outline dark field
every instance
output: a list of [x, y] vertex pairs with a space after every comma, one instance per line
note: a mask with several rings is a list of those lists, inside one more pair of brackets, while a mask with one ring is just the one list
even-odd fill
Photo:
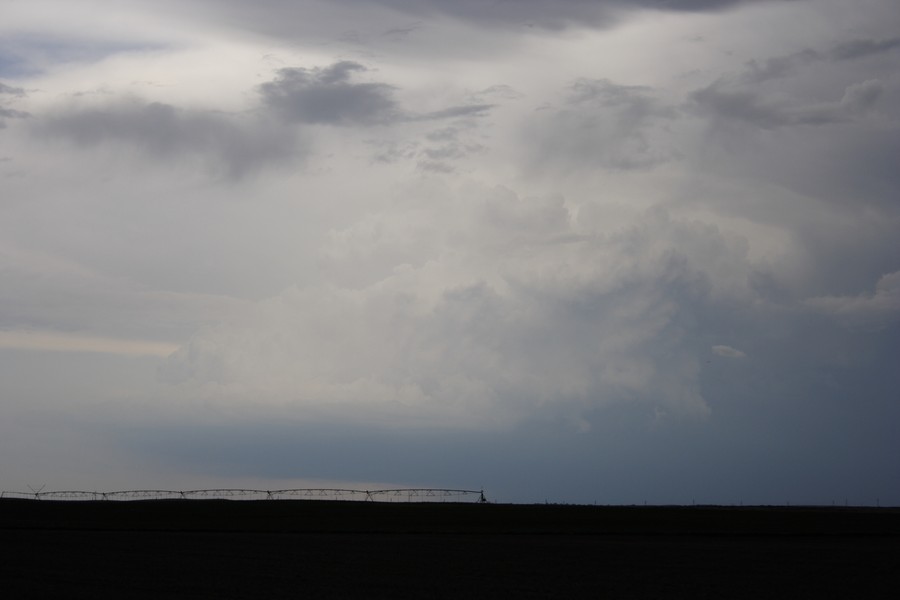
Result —
[[698, 598], [900, 598], [900, 509], [819, 508], [617, 507], [538, 505], [417, 504], [311, 501], [202, 501], [60, 502], [4, 499], [0, 501], [0, 531], [3, 555], [0, 570], [3, 598], [174, 598]]

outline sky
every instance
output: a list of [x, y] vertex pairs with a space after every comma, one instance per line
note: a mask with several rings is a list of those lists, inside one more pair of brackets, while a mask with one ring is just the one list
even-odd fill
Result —
[[0, 4], [0, 489], [80, 490], [333, 487], [425, 487], [483, 489], [491, 501], [514, 502], [900, 505], [900, 15], [895, 0], [329, 0], [3, 0]]

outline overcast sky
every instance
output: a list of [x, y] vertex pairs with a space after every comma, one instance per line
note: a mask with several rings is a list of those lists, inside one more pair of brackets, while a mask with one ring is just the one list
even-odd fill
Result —
[[95, 489], [231, 487], [383, 486], [484, 488], [490, 499], [515, 502], [900, 504], [900, 14], [895, 0], [329, 0], [4, 0], [0, 6], [0, 489]]

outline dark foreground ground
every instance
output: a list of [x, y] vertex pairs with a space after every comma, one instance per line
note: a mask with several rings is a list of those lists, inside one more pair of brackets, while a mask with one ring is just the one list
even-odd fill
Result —
[[900, 598], [900, 509], [811, 508], [615, 507], [537, 505], [407, 504], [311, 501], [205, 501], [59, 502], [4, 499], [0, 501], [0, 594], [5, 598], [487, 598]]

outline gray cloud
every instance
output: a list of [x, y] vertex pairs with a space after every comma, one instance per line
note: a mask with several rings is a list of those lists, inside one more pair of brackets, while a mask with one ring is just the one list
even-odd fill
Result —
[[26, 92], [23, 88], [10, 86], [1, 82], [0, 83], [0, 94], [10, 95], [18, 97], [22, 97], [26, 96]]
[[813, 50], [808, 49], [789, 55], [770, 58], [761, 63], [752, 59], [747, 65], [747, 69], [741, 76], [741, 82], [748, 84], [758, 84], [773, 79], [780, 79], [793, 75], [801, 67], [822, 60], [822, 54]]
[[708, 115], [725, 121], [742, 122], [766, 129], [792, 125], [826, 125], [848, 121], [865, 113], [870, 109], [884, 92], [884, 85], [875, 79], [848, 86], [844, 91], [843, 97], [837, 102], [825, 102], [813, 104], [791, 104], [769, 100], [760, 92], [752, 91], [741, 88], [730, 88], [725, 84], [717, 82], [695, 91], [689, 97], [700, 114]]
[[30, 114], [26, 112], [8, 108], [0, 107], [0, 117], [13, 118], [26, 118], [30, 116]]
[[622, 86], [605, 79], [600, 80], [582, 79], [571, 86], [564, 108], [547, 110], [535, 118], [528, 133], [539, 140], [532, 146], [535, 164], [552, 165], [558, 161], [571, 165], [629, 170], [650, 168], [673, 158], [678, 153], [664, 141], [666, 134], [659, 126], [678, 117], [674, 109], [655, 97], [653, 89], [640, 86]]
[[804, 67], [824, 61], [830, 62], [855, 60], [885, 53], [900, 47], [900, 38], [891, 38], [878, 40], [857, 39], [840, 43], [826, 50], [805, 49], [791, 54], [769, 58], [761, 62], [754, 59], [748, 62], [745, 70], [740, 77], [740, 81], [747, 84], [758, 84], [774, 79], [781, 79], [795, 75]]
[[480, 145], [463, 145], [454, 143], [451, 143], [432, 148], [426, 148], [421, 152], [431, 160], [442, 160], [462, 158], [470, 154], [478, 152], [485, 148]]
[[498, 2], [485, 2], [478, 0], [348, 0], [359, 3], [376, 3], [411, 14], [423, 15], [438, 13], [481, 24], [534, 25], [550, 28], [557, 28], [573, 24], [608, 25], [622, 14], [633, 10], [650, 8], [666, 11], [691, 12], [715, 11], [744, 3], [748, 0], [562, 0], [550, 3], [542, 0], [502, 0]]
[[[198, 12], [208, 19], [213, 15], [235, 27], [246, 28], [289, 39], [296, 39], [298, 31], [313, 35], [324, 35], [357, 45], [372, 43], [373, 39], [389, 40], [393, 45], [411, 38], [422, 39], [415, 32], [430, 25], [429, 18], [446, 17], [483, 29], [503, 29], [507, 31], [536, 30], [555, 30], [572, 27], [610, 28], [632, 14], [649, 9], [670, 12], [712, 12], [753, 3], [761, 0], [561, 0], [554, 2], [539, 0], [502, 0], [496, 1], [468, 0], [346, 0], [291, 2], [284, 0], [262, 0], [249, 4], [240, 0], [194, 0], [194, 4], [206, 5], [207, 9]], [[178, 7], [186, 15], [196, 17], [197, 13]], [[765, 0], [775, 3], [793, 0]], [[318, 26], [306, 28], [314, 20]], [[309, 19], [313, 13], [318, 19]]]
[[478, 117], [486, 115], [495, 106], [491, 104], [474, 104], [468, 105], [455, 106], [423, 114], [419, 116], [411, 117], [415, 120], [437, 120], [468, 117]]
[[[350, 0], [136, 0], [102, 13], [72, 10], [67, 0], [45, 0], [70, 18], [44, 21], [49, 11], [13, 10], [5, 31], [45, 29], [83, 40], [98, 19], [125, 39], [177, 40], [162, 52], [123, 48], [84, 55], [67, 43], [46, 55], [50, 69], [3, 82], [0, 109], [32, 113], [0, 135], [3, 187], [0, 215], [0, 349], [0, 469], [12, 487], [44, 480], [51, 486], [175, 485], [216, 478], [227, 487], [307, 476], [483, 485], [513, 501], [710, 502], [896, 502], [900, 313], [898, 307], [900, 106], [894, 0], [795, 2], [750, 2]], [[155, 102], [126, 98], [150, 81]], [[584, 28], [613, 28], [633, 17], [635, 24], [598, 37]], [[260, 169], [284, 160], [302, 159], [302, 168]], [[198, 110], [245, 103], [246, 113]], [[74, 81], [104, 91], [75, 97]], [[0, 57], [9, 77], [19, 67]]]
[[491, 104], [471, 104], [455, 106], [419, 114], [402, 110], [393, 98], [394, 86], [379, 82], [357, 83], [352, 81], [353, 75], [369, 71], [363, 65], [350, 61], [340, 61], [327, 67], [279, 69], [277, 79], [261, 85], [259, 89], [265, 105], [291, 121], [301, 123], [339, 125], [384, 125], [408, 121], [425, 121], [484, 116], [495, 106]]
[[416, 165], [417, 169], [424, 172], [436, 174], [451, 174], [456, 172], [456, 168], [451, 164], [445, 161], [433, 160], [419, 160]]
[[384, 124], [397, 119], [399, 110], [392, 97], [393, 87], [383, 83], [356, 83], [351, 81], [352, 75], [368, 71], [363, 65], [350, 61], [341, 61], [327, 67], [310, 69], [300, 68], [281, 68], [276, 79], [261, 85], [259, 89], [265, 104], [290, 121], [313, 124], [350, 125], [365, 125]]
[[832, 57], [839, 60], [853, 60], [883, 53], [900, 48], [900, 36], [895, 38], [876, 40], [853, 40], [842, 43], [833, 48], [831, 52]]
[[460, 134], [460, 128], [453, 126], [448, 126], [428, 132], [425, 136], [427, 140], [434, 142], [445, 142], [457, 140]]
[[423, 28], [423, 22], [417, 22], [406, 26], [392, 27], [384, 31], [381, 35], [397, 40], [402, 39]]
[[419, 144], [413, 141], [379, 140], [370, 140], [368, 143], [375, 148], [373, 160], [377, 162], [388, 163], [395, 163], [407, 159], [412, 159], [418, 154]]
[[[23, 119], [31, 116], [28, 112], [9, 108], [0, 103], [0, 130], [6, 126], [4, 118], [15, 119]], [[11, 96], [17, 98], [22, 98], [28, 95], [23, 88], [10, 86], [0, 82], [0, 95]]]
[[505, 84], [496, 84], [475, 92], [470, 95], [471, 100], [477, 103], [484, 102], [484, 98], [491, 98], [505, 100], [515, 100], [523, 98], [524, 94], [510, 86]]
[[236, 117], [210, 111], [189, 110], [158, 102], [146, 103], [139, 100], [129, 100], [96, 107], [77, 107], [65, 108], [42, 117], [35, 125], [36, 132], [46, 137], [66, 139], [83, 146], [95, 146], [105, 143], [124, 143], [160, 161], [167, 161], [177, 157], [196, 156], [206, 161], [214, 170], [221, 171], [230, 176], [241, 176], [263, 165], [281, 162], [295, 153], [295, 140], [290, 132], [261, 120], [242, 120]]
[[900, 271], [887, 274], [880, 278], [876, 284], [874, 294], [867, 293], [854, 296], [826, 296], [807, 299], [807, 304], [816, 310], [835, 317], [842, 323], [852, 328], [877, 330], [884, 329], [900, 321]]

